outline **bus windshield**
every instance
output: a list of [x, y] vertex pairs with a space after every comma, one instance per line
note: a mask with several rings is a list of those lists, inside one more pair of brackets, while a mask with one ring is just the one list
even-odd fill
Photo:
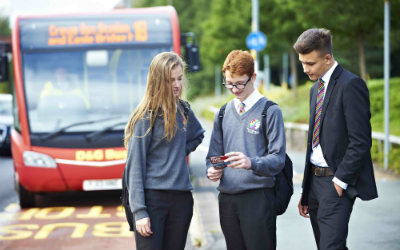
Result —
[[[127, 122], [131, 113], [136, 107], [144, 95], [147, 79], [148, 68], [153, 57], [160, 52], [171, 50], [171, 48], [157, 47], [158, 48], [122, 49], [70, 50], [43, 52], [27, 52], [23, 54], [23, 61], [24, 85], [30, 132], [42, 134], [51, 133], [67, 126], [67, 132], [86, 132], [103, 130], [113, 124]], [[91, 120], [102, 122], [84, 123]], [[81, 126], [69, 126], [72, 124], [78, 124]], [[117, 127], [122, 130], [123, 126]]]

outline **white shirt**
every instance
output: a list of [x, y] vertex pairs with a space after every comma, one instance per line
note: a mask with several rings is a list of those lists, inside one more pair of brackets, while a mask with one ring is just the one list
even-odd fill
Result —
[[[250, 110], [255, 104], [258, 100], [262, 98], [263, 96], [257, 89], [253, 89], [255, 90], [242, 102], [246, 105], [245, 106], [244, 112], [246, 112]], [[241, 101], [235, 97], [234, 102], [236, 110], [239, 114], [240, 106]]]
[[[328, 167], [328, 165], [325, 160], [323, 154], [322, 149], [320, 144], [318, 144], [317, 147], [313, 148], [311, 153], [310, 160], [313, 165], [321, 167]], [[333, 72], [337, 66], [339, 64], [335, 61], [332, 67], [323, 75], [321, 79], [324, 81], [324, 97], [325, 99], [326, 90], [328, 89], [328, 85]], [[344, 189], [347, 189], [348, 184], [343, 182], [337, 178], [335, 176], [332, 181]]]

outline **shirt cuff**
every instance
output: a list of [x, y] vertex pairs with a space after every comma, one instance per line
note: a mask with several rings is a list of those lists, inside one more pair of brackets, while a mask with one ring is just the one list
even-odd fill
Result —
[[250, 158], [250, 163], [251, 161], [250, 165], [251, 164], [249, 169], [246, 170], [255, 170], [257, 163], [255, 159], [254, 158]]
[[335, 177], [331, 180], [338, 185], [343, 189], [346, 190], [348, 186], [348, 184], [343, 182], [336, 177]]
[[135, 215], [135, 221], [136, 221], [143, 218], [149, 217], [149, 216], [146, 210], [140, 210], [136, 212]]

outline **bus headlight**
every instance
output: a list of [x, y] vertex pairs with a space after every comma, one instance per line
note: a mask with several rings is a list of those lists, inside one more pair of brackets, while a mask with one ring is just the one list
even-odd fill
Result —
[[32, 167], [38, 167], [51, 168], [55, 168], [58, 166], [57, 165], [54, 159], [51, 157], [47, 155], [31, 151], [26, 151], [23, 153], [23, 157], [25, 166]]

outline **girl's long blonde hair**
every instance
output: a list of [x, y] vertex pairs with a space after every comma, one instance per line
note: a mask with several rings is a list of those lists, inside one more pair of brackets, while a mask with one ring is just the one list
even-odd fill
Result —
[[176, 67], [182, 67], [182, 71], [185, 67], [183, 60], [175, 52], [164, 52], [155, 56], [150, 64], [145, 95], [135, 110], [132, 114], [130, 119], [125, 128], [124, 144], [127, 149], [130, 138], [133, 134], [134, 127], [137, 121], [143, 118], [148, 114], [150, 121], [150, 126], [147, 130], [144, 136], [146, 136], [151, 130], [154, 125], [155, 120], [158, 115], [162, 115], [164, 122], [164, 126], [165, 136], [169, 142], [174, 137], [176, 130], [176, 107], [183, 117], [178, 100], [180, 98], [182, 91], [182, 87], [177, 97], [174, 96], [171, 80], [171, 71]]

